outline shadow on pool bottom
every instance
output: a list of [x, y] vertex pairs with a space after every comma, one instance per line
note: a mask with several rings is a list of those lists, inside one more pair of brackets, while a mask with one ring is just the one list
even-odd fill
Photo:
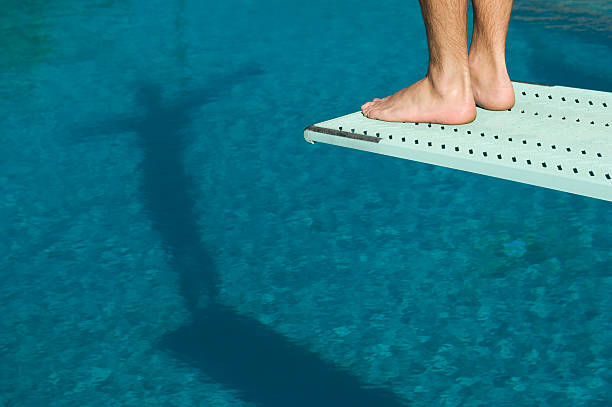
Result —
[[387, 407], [408, 405], [389, 389], [373, 387], [365, 383], [348, 371], [323, 360], [300, 344], [290, 340], [253, 318], [241, 315], [232, 308], [215, 304], [206, 309], [193, 311], [191, 322], [162, 338], [161, 345], [186, 363], [197, 368], [215, 381], [235, 390], [241, 399], [266, 407], [311, 406], [364, 406]]
[[[164, 246], [172, 259], [169, 265], [178, 277], [178, 290], [191, 317], [190, 322], [162, 338], [160, 348], [199, 370], [203, 374], [235, 391], [241, 399], [263, 407], [340, 406], [361, 406], [394, 407], [403, 405], [390, 389], [370, 387], [350, 372], [322, 359], [303, 345], [292, 341], [253, 318], [241, 314], [236, 310], [218, 303], [221, 272], [216, 267], [214, 258], [201, 240], [204, 231], [201, 225], [206, 223], [206, 210], [196, 210], [197, 196], [206, 196], [185, 168], [185, 148], [192, 144], [188, 127], [197, 111], [235, 84], [260, 75], [263, 71], [257, 64], [249, 64], [224, 75], [210, 79], [206, 88], [188, 90], [185, 95], [173, 99], [165, 98], [162, 85], [146, 80], [135, 89], [135, 100], [141, 111], [140, 116], [127, 116], [105, 121], [100, 125], [94, 123], [78, 132], [87, 134], [136, 133], [143, 153], [141, 162], [143, 206], [154, 230], [159, 233]], [[211, 304], [206, 308], [197, 307], [203, 297]], [[206, 154], [202, 154], [201, 159], [206, 160]]]

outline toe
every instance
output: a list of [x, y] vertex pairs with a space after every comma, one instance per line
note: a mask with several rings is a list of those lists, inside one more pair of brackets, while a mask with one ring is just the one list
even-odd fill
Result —
[[378, 109], [377, 109], [373, 106], [366, 110], [366, 117], [370, 118], [371, 119], [375, 119], [377, 116]]
[[366, 103], [365, 110], [366, 111], [370, 111], [378, 105], [379, 101], [374, 101]]
[[384, 99], [378, 99], [376, 100], [368, 103], [368, 105], [365, 110], [365, 116], [369, 118], [376, 118], [380, 109]]
[[370, 101], [363, 104], [362, 107], [363, 108], [368, 105], [381, 101], [385, 100], [386, 98], [375, 98]]

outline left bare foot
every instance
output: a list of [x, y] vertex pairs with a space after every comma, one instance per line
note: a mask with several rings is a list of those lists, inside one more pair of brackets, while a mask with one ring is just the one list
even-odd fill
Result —
[[471, 90], [459, 83], [455, 86], [446, 87], [443, 93], [435, 88], [430, 78], [427, 76], [412, 85], [382, 99], [377, 98], [370, 102], [365, 103], [361, 108], [363, 114], [368, 118], [394, 122], [421, 122], [447, 124], [463, 124], [471, 122], [476, 118], [476, 108]]

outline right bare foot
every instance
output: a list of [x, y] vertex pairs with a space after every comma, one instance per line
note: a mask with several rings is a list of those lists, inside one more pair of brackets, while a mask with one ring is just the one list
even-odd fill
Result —
[[[473, 121], [476, 116], [476, 108], [470, 90], [466, 67], [465, 81], [458, 79], [450, 81], [448, 87], [442, 87], [443, 91], [434, 86], [431, 77], [427, 76], [408, 87], [382, 99], [377, 98], [370, 102], [364, 103], [361, 108], [364, 116], [373, 119], [395, 122], [424, 122], [446, 124], [465, 124]], [[445, 82], [440, 79], [440, 83]]]
[[515, 102], [515, 97], [514, 90], [506, 69], [505, 63], [501, 66], [495, 67], [493, 63], [488, 62], [486, 58], [479, 58], [473, 54], [469, 54], [469, 65], [473, 97], [477, 106], [489, 110], [507, 110], [514, 106]]

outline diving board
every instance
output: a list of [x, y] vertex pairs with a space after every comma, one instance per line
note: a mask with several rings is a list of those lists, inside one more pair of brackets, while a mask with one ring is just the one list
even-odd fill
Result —
[[485, 175], [604, 200], [612, 201], [612, 93], [574, 88], [513, 81], [516, 102], [514, 108], [503, 111], [491, 111], [478, 108], [476, 121], [461, 125], [447, 125], [427, 123], [385, 122], [364, 117], [361, 111], [311, 125], [304, 130], [304, 139], [310, 143], [326, 143]]

